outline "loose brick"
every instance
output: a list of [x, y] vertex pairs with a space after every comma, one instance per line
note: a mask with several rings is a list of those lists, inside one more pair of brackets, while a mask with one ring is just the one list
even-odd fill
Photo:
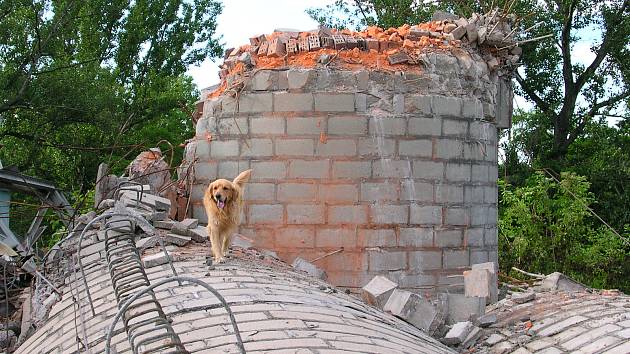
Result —
[[272, 101], [273, 101], [271, 93], [257, 93], [255, 94], [243, 94], [239, 96], [238, 106], [239, 108], [239, 112], [247, 113], [260, 112], [272, 112]]
[[400, 235], [398, 245], [401, 247], [433, 247], [433, 228], [400, 228]]
[[369, 133], [373, 136], [396, 135], [405, 135], [407, 123], [407, 119], [403, 118], [388, 117], [386, 118], [377, 117], [373, 117], [368, 120], [369, 126]]
[[250, 119], [250, 134], [266, 134], [283, 135], [285, 131], [285, 119], [280, 117], [262, 118], [264, 117], [254, 117]]
[[309, 262], [302, 258], [298, 257], [292, 262], [292, 267], [299, 271], [305, 272], [311, 276], [316, 277], [314, 278], [325, 280], [327, 277], [326, 272], [321, 269], [310, 262]]
[[441, 251], [408, 251], [410, 270], [417, 271], [424, 271], [438, 269], [442, 268], [442, 255]]
[[320, 133], [326, 131], [326, 127], [325, 120], [317, 117], [293, 117], [286, 119], [287, 129], [287, 134], [292, 135], [313, 135], [319, 137]]
[[273, 143], [271, 139], [258, 139], [254, 138], [249, 140], [241, 142], [241, 156], [246, 157], [267, 157], [273, 155]]
[[342, 117], [337, 116], [333, 117], [330, 117], [328, 121], [328, 135], [367, 135], [367, 120], [365, 117], [357, 116], [350, 116]]
[[354, 100], [354, 94], [346, 93], [314, 93], [315, 110], [321, 112], [353, 112], [355, 107]]
[[353, 203], [358, 201], [358, 197], [359, 193], [358, 191], [359, 187], [354, 184], [326, 184], [324, 185], [320, 185], [319, 190], [319, 200], [325, 202], [329, 203], [340, 202], [348, 202]]
[[348, 206], [328, 206], [328, 224], [363, 224], [367, 223], [367, 207], [360, 205], [352, 205]]
[[408, 134], [415, 136], [441, 136], [441, 126], [442, 122], [441, 119], [433, 118], [410, 118], [408, 124]]
[[368, 156], [389, 157], [393, 157], [396, 152], [396, 143], [394, 139], [385, 138], [377, 137], [379, 138], [374, 137], [372, 138], [360, 138], [358, 145], [358, 152], [359, 156]]
[[360, 247], [391, 247], [396, 246], [396, 237], [395, 233], [393, 229], [358, 229], [357, 246]]
[[330, 160], [326, 159], [326, 160], [305, 161], [303, 160], [294, 160], [290, 161], [289, 172], [289, 178], [329, 178], [329, 170]]
[[412, 180], [403, 180], [401, 183], [400, 199], [403, 200], [423, 202], [429, 202], [433, 201], [433, 184], [425, 182], [416, 182]]
[[277, 92], [273, 94], [274, 98], [274, 111], [283, 112], [296, 111], [294, 112], [312, 111], [314, 102], [312, 93], [297, 93]]
[[455, 159], [463, 157], [463, 144], [460, 140], [444, 139], [438, 139], [436, 145], [436, 154], [435, 154], [437, 158], [446, 159]]
[[244, 200], [250, 201], [254, 201], [261, 200], [270, 201], [275, 200], [275, 185], [272, 183], [255, 183], [251, 182], [247, 183], [245, 187]]
[[436, 180], [440, 180], [444, 178], [444, 174], [445, 168], [443, 162], [428, 161], [420, 160], [413, 160], [413, 174], [414, 178], [427, 179]]
[[446, 168], [446, 177], [448, 181], [459, 182], [466, 182], [470, 181], [471, 173], [471, 165], [467, 164], [447, 163]]
[[376, 276], [367, 284], [362, 288], [361, 292], [361, 296], [364, 301], [369, 304], [381, 308], [385, 305], [387, 301], [393, 292], [398, 286], [396, 283], [390, 280], [383, 276]]
[[382, 224], [408, 224], [408, 219], [409, 207], [404, 205], [370, 205], [370, 212], [371, 218], [373, 223]]
[[361, 184], [361, 189], [360, 200], [369, 202], [378, 201], [394, 201], [398, 200], [398, 192], [395, 185], [387, 183], [372, 183], [366, 182]]
[[239, 156], [239, 142], [236, 140], [226, 140], [224, 141], [218, 140], [212, 141], [211, 146], [211, 157], [215, 158], [230, 157]]
[[375, 161], [372, 166], [373, 172], [372, 170], [373, 177], [378, 178], [409, 178], [412, 174], [412, 170], [411, 161], [407, 160], [380, 159]]
[[325, 219], [324, 214], [325, 207], [322, 205], [313, 205], [295, 204], [287, 205], [287, 224], [323, 224]]
[[436, 246], [441, 248], [448, 247], [461, 247], [463, 244], [463, 234], [462, 230], [436, 230], [435, 234], [435, 240]]
[[411, 205], [410, 222], [413, 224], [436, 225], [441, 224], [442, 218], [442, 208], [435, 206], [425, 206]]
[[313, 184], [303, 183], [282, 183], [278, 185], [278, 193], [277, 197], [278, 201], [315, 201], [317, 198], [317, 185]]
[[484, 269], [474, 269], [470, 271], [464, 271], [464, 278], [465, 296], [474, 296], [486, 298], [486, 305], [495, 302], [498, 296], [498, 290], [496, 282], [493, 282], [493, 278], [488, 270]]
[[417, 139], [415, 140], [399, 140], [399, 154], [402, 156], [427, 157], [432, 157], [433, 142], [430, 140]]
[[356, 141], [349, 139], [328, 139], [326, 143], [319, 142], [316, 147], [316, 155], [321, 156], [354, 156], [357, 154], [357, 150]]
[[287, 174], [286, 162], [280, 161], [251, 161], [252, 175], [252, 179], [272, 179], [285, 178]]
[[367, 178], [371, 176], [371, 161], [333, 161], [332, 170], [333, 178]]
[[275, 141], [276, 147], [276, 155], [285, 156], [313, 156], [314, 152], [314, 139], [278, 139]]
[[453, 326], [442, 340], [445, 344], [450, 345], [457, 345], [462, 343], [473, 329], [472, 323], [468, 321], [463, 322], [458, 322]]
[[456, 136], [464, 138], [468, 135], [468, 122], [463, 120], [453, 120], [445, 119], [443, 122], [442, 134], [446, 136]]
[[403, 251], [369, 251], [369, 270], [374, 271], [386, 271], [399, 270], [407, 268], [407, 264], [406, 253]]
[[283, 222], [283, 205], [248, 205], [248, 223], [265, 224], [278, 224]]

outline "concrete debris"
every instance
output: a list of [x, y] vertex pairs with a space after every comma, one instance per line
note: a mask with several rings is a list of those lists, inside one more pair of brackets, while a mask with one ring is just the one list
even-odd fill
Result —
[[271, 250], [265, 249], [261, 250], [260, 253], [266, 257], [272, 258], [273, 259], [278, 260], [280, 259], [277, 254], [277, 253]]
[[[170, 200], [166, 198], [161, 197], [146, 193], [143, 193], [140, 202], [158, 211], [169, 211], [171, 204]], [[130, 191], [126, 190], [121, 193], [121, 196], [133, 201], [138, 201], [139, 195], [134, 191]]]
[[533, 292], [527, 292], [525, 293], [516, 293], [512, 294], [511, 300], [515, 303], [518, 304], [522, 304], [533, 300], [536, 298], [536, 294]]
[[550, 291], [559, 290], [569, 292], [579, 292], [586, 291], [590, 288], [574, 280], [559, 272], [555, 272], [548, 275], [543, 279], [542, 283], [538, 288], [538, 290], [543, 291]]
[[474, 321], [476, 325], [483, 328], [488, 327], [497, 322], [497, 317], [496, 313], [490, 313], [479, 317]]
[[[17, 341], [17, 338], [15, 333], [11, 330], [1, 330], [0, 333], [0, 348], [5, 348], [7, 349], [12, 348], [16, 345]], [[8, 349], [7, 352], [9, 352]]]
[[463, 322], [456, 322], [453, 326], [442, 340], [443, 343], [449, 345], [458, 345], [464, 342], [464, 341], [473, 329], [474, 328], [473, 324], [469, 321], [465, 321]]
[[183, 220], [180, 223], [188, 229], [193, 229], [197, 227], [198, 225], [198, 221], [197, 219], [187, 218]]
[[448, 301], [448, 308], [447, 323], [452, 324], [463, 321], [467, 321], [478, 317], [485, 314], [485, 298], [481, 297], [470, 297], [460, 294], [446, 294]]
[[174, 221], [171, 228], [171, 232], [179, 235], [188, 236], [189, 232], [189, 228], [181, 222], [175, 221]]
[[465, 296], [471, 296], [482, 297], [486, 299], [486, 305], [498, 301], [498, 288], [496, 282], [493, 282], [493, 278], [490, 272], [486, 269], [473, 269], [469, 271], [463, 271], [464, 278]]
[[385, 305], [393, 292], [399, 285], [383, 276], [375, 276], [371, 281], [362, 288], [361, 295], [364, 301], [369, 304], [377, 307], [382, 309]]
[[171, 230], [175, 222], [176, 221], [170, 220], [155, 220], [157, 221], [153, 221], [153, 226], [157, 228], [168, 230]]
[[168, 213], [165, 211], [153, 211], [153, 212], [150, 219], [151, 219], [152, 222], [159, 221], [163, 221], [168, 219]]
[[145, 268], [149, 268], [165, 264], [169, 263], [168, 262], [168, 258], [170, 254], [167, 252], [161, 251], [159, 253], [147, 256], [142, 257], [143, 262]]
[[389, 312], [422, 330], [429, 333], [440, 325], [440, 318], [438, 308], [417, 294], [405, 290], [395, 289], [392, 293], [383, 308], [384, 311]]
[[319, 279], [326, 280], [327, 276], [326, 272], [316, 266], [310, 262], [302, 258], [298, 257], [293, 261], [292, 266], [293, 268], [299, 271], [305, 272], [311, 276]]
[[479, 338], [480, 338], [483, 333], [483, 332], [479, 327], [473, 326], [473, 327], [470, 333], [466, 337], [462, 343], [460, 347], [464, 349], [468, 349], [470, 346], [474, 345]]
[[153, 236], [149, 237], [146, 237], [141, 239], [136, 242], [136, 247], [137, 247], [139, 251], [141, 251], [148, 248], [151, 248], [159, 244], [159, 236]]
[[199, 243], [203, 243], [209, 239], [207, 228], [202, 226], [197, 226], [196, 228], [188, 230], [188, 234], [187, 236], [191, 237], [192, 240]]
[[470, 267], [472, 271], [487, 270], [490, 276], [488, 290], [488, 295], [485, 295], [488, 301], [487, 304], [497, 303], [498, 299], [498, 270], [497, 263], [493, 262], [486, 262], [484, 263], [474, 264]]
[[167, 243], [179, 246], [183, 246], [187, 244], [191, 241], [191, 237], [179, 235], [171, 233], [167, 233], [164, 238], [164, 241]]
[[505, 337], [499, 334], [493, 333], [485, 340], [485, 344], [492, 346], [504, 340], [505, 338]]
[[159, 148], [153, 148], [139, 154], [129, 165], [126, 170], [130, 180], [138, 183], [150, 185], [152, 191], [161, 191], [165, 184], [169, 183], [171, 179], [170, 169], [168, 163], [163, 159], [161, 151]]

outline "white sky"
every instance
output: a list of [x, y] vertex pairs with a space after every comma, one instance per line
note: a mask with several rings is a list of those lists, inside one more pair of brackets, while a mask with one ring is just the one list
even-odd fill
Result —
[[[217, 32], [223, 36], [223, 42], [226, 48], [234, 47], [249, 43], [249, 38], [257, 35], [271, 33], [277, 28], [292, 28], [302, 30], [316, 29], [318, 24], [305, 13], [306, 9], [312, 7], [322, 7], [334, 0], [224, 0], [222, 13], [219, 17]], [[199, 89], [205, 88], [219, 82], [218, 71], [218, 66], [210, 60], [206, 60], [198, 67], [190, 67], [188, 72], [193, 78]]]

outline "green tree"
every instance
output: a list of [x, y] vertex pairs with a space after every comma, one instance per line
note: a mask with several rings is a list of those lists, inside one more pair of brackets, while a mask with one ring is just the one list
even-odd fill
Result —
[[593, 195], [589, 191], [589, 184], [585, 178], [571, 173], [562, 173], [559, 182], [541, 173], [534, 173], [522, 187], [514, 187], [500, 180], [501, 203], [499, 225], [500, 263], [503, 269], [509, 270], [513, 266], [544, 274], [559, 271], [594, 287], [607, 288], [619, 288], [625, 291], [630, 291], [630, 233], [620, 237], [594, 219], [586, 207], [594, 202]]
[[14, 0], [0, 2], [0, 155], [5, 165], [15, 164], [23, 171], [55, 181], [66, 189], [86, 191], [93, 184], [98, 164], [104, 160], [120, 161], [119, 169], [144, 147], [149, 147], [164, 139], [180, 144], [190, 133], [190, 113], [198, 93], [190, 79], [184, 75], [188, 66], [220, 54], [222, 49], [216, 34], [216, 19], [222, 8], [216, 0], [140, 0], [134, 1]]

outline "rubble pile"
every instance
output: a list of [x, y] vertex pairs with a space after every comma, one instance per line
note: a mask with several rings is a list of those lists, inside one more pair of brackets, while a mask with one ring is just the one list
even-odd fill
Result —
[[250, 44], [226, 50], [224, 60], [219, 75], [222, 81], [217, 91], [210, 94], [214, 97], [224, 92], [231, 82], [229, 78], [254, 69], [267, 69], [286, 66], [313, 67], [320, 65], [328, 66], [334, 59], [340, 59], [336, 64], [349, 67], [358, 66], [365, 68], [384, 69], [395, 69], [402, 65], [408, 66], [406, 70], [421, 67], [427, 59], [422, 55], [429, 51], [446, 50], [457, 50], [457, 48], [479, 48], [490, 69], [493, 70], [500, 66], [514, 67], [523, 51], [515, 37], [517, 32], [512, 28], [517, 18], [495, 9], [486, 14], [473, 14], [471, 18], [463, 18], [447, 13], [437, 12], [430, 22], [414, 25], [406, 24], [397, 28], [383, 29], [372, 25], [363, 31], [340, 30], [326, 28], [310, 31], [278, 30], [270, 34], [250, 38]]

